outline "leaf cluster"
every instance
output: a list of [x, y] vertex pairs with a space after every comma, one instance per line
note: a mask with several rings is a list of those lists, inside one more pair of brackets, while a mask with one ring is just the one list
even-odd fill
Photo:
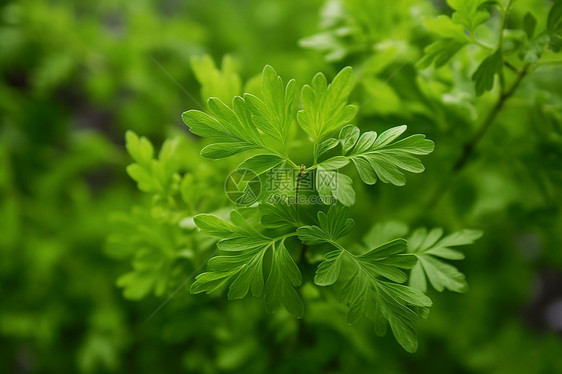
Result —
[[[378, 180], [398, 186], [406, 184], [405, 172], [419, 173], [425, 170], [419, 158], [432, 152], [435, 144], [420, 134], [402, 137], [408, 128], [404, 125], [391, 128], [379, 134], [373, 131], [362, 132], [353, 123], [356, 107], [348, 101], [354, 86], [354, 76], [351, 68], [344, 68], [329, 82], [321, 72], [314, 76], [310, 85], [303, 86], [298, 97], [295, 80], [284, 82], [271, 66], [265, 66], [261, 78], [261, 95], [246, 94], [234, 97], [230, 105], [215, 96], [208, 99], [205, 111], [189, 110], [182, 117], [192, 133], [209, 140], [200, 153], [205, 158], [214, 160], [234, 157], [239, 161], [237, 170], [251, 169], [257, 178], [265, 179], [277, 170], [287, 169], [294, 170], [291, 183], [297, 198], [303, 176], [314, 176], [311, 195], [317, 195], [323, 204], [313, 205], [294, 203], [282, 199], [272, 204], [262, 193], [252, 205], [231, 211], [229, 220], [218, 214], [198, 214], [192, 220], [201, 233], [214, 238], [217, 250], [208, 261], [206, 271], [197, 276], [190, 289], [192, 293], [226, 292], [228, 299], [241, 299], [250, 295], [264, 298], [267, 309], [272, 311], [282, 307], [298, 318], [304, 317], [306, 300], [300, 291], [308, 269], [316, 267], [312, 283], [330, 293], [336, 290], [338, 300], [348, 308], [347, 321], [353, 324], [364, 318], [373, 321], [376, 334], [383, 335], [389, 325], [398, 342], [410, 353], [418, 349], [414, 323], [427, 315], [432, 302], [417, 286], [407, 285], [409, 272], [419, 265], [422, 252], [412, 254], [405, 239], [392, 238], [360, 251], [340, 243], [355, 226], [347, 208], [355, 203], [356, 197], [350, 173], [369, 186]], [[308, 165], [293, 159], [290, 151], [296, 140], [310, 143], [312, 164]], [[151, 154], [141, 140], [132, 138], [132, 149], [146, 150], [132, 153]], [[152, 170], [154, 162], [140, 156], [135, 158], [141, 169]], [[337, 184], [327, 183], [323, 173], [331, 173], [337, 177]], [[328, 203], [332, 197], [337, 203]], [[318, 255], [311, 257], [312, 249]]]
[[[425, 26], [440, 37], [424, 49], [425, 54], [418, 63], [418, 68], [425, 69], [432, 65], [439, 68], [445, 65], [464, 48], [475, 46], [471, 53], [476, 56], [476, 66], [472, 74], [476, 96], [480, 96], [493, 89], [497, 76], [501, 86], [502, 95], [507, 92], [504, 81], [507, 70], [520, 75], [526, 73], [529, 67], [539, 62], [545, 53], [560, 51], [562, 30], [561, 5], [558, 1], [553, 2], [544, 22], [539, 22], [536, 15], [530, 10], [523, 15], [513, 14], [519, 5], [516, 1], [462, 0], [449, 0], [448, 4], [454, 11], [451, 17], [440, 16], [436, 19], [427, 21]], [[494, 26], [494, 22], [489, 22], [491, 8], [498, 9], [496, 22], [500, 25], [499, 29]], [[495, 35], [496, 42], [482, 41], [480, 35]], [[537, 31], [538, 24], [546, 24], [543, 30]], [[517, 18], [515, 22], [508, 22], [508, 17]]]

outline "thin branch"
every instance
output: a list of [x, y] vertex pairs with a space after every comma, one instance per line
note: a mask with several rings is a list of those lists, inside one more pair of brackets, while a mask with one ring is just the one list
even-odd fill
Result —
[[481, 47], [485, 49], [487, 49], [493, 51], [495, 50], [494, 47], [487, 45], [479, 41], [478, 41], [472, 37], [471, 36], [471, 41], [472, 43]]
[[516, 67], [508, 61], [504, 61], [504, 65], [515, 73], [518, 74], [522, 73], [521, 72], [521, 70]]
[[[451, 171], [452, 177], [458, 174], [465, 167], [467, 162], [473, 154], [477, 146], [492, 124], [495, 120], [498, 114], [504, 106], [506, 101], [515, 93], [524, 78], [528, 75], [530, 64], [527, 64], [518, 75], [515, 81], [507, 91], [502, 92], [498, 100], [486, 117], [477, 131], [470, 141], [465, 145], [462, 153], [456, 161]], [[431, 198], [428, 203], [428, 207], [434, 207], [439, 201], [447, 189], [451, 178], [448, 178], [445, 182], [440, 185]]]
[[[494, 121], [506, 102], [516, 91], [524, 77], [528, 74], [530, 65], [528, 63], [522, 70], [517, 73], [517, 77], [515, 81], [509, 89], [505, 91], [505, 82], [503, 68], [499, 75], [500, 91], [500, 95], [496, 103], [485, 118], [477, 131], [468, 143], [466, 143], [461, 154], [456, 161], [451, 171], [451, 177], [444, 181], [437, 189], [431, 198], [428, 203], [428, 207], [432, 207], [436, 205], [444, 194], [450, 183], [450, 179], [459, 173], [464, 167], [473, 154], [475, 149]], [[498, 50], [502, 50], [503, 38], [503, 33], [505, 29], [509, 12], [513, 1], [509, 0], [505, 8], [500, 4], [498, 4], [503, 12], [503, 16], [498, 38]], [[504, 60], [504, 64], [512, 70], [516, 68]]]
[[529, 65], [527, 65], [518, 75], [517, 79], [509, 89], [501, 94], [497, 102], [487, 116], [474, 136], [465, 146], [463, 152], [454, 165], [453, 170], [454, 172], [458, 172], [463, 169], [466, 163], [474, 151], [476, 147], [491, 125], [499, 112], [503, 107], [507, 99], [511, 97], [520, 85], [522, 80], [527, 74]]

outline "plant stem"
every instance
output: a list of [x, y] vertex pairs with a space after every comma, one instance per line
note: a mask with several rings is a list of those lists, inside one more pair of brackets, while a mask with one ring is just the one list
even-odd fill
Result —
[[515, 73], [518, 74], [522, 73], [521, 72], [521, 70], [520, 70], [512, 64], [510, 62], [506, 61], [505, 60], [504, 65], [507, 67]]
[[298, 196], [299, 190], [299, 185], [303, 175], [306, 173], [306, 167], [305, 165], [301, 165], [300, 170], [297, 176], [296, 187], [296, 194], [295, 198], [296, 210], [298, 210], [298, 200], [299, 194]]
[[[504, 65], [517, 73], [517, 77], [515, 81], [509, 89], [505, 90], [504, 70], [502, 69], [499, 75], [500, 89], [500, 95], [496, 103], [488, 114], [475, 134], [470, 141], [466, 143], [461, 154], [454, 164], [451, 173], [453, 175], [442, 183], [428, 202], [428, 207], [431, 208], [437, 204], [450, 184], [450, 179], [459, 173], [465, 166], [467, 162], [473, 154], [476, 147], [488, 130], [491, 125], [494, 121], [506, 102], [515, 92], [523, 79], [528, 73], [530, 64], [526, 64], [521, 72], [508, 62], [504, 60]], [[505, 28], [509, 11], [513, 0], [509, 0], [505, 9], [500, 3], [499, 6], [503, 13], [502, 21], [498, 37], [498, 45], [497, 49], [501, 52], [503, 41], [503, 32]]]
[[283, 242], [286, 238], [290, 237], [297, 236], [297, 232], [295, 231], [296, 232], [292, 232], [276, 238], [275, 237], [274, 241], [278, 241], [283, 240]]
[[475, 148], [487, 131], [495, 119], [500, 110], [502, 109], [507, 99], [511, 97], [517, 89], [523, 79], [527, 75], [528, 69], [528, 64], [518, 75], [516, 80], [510, 88], [501, 94], [497, 102], [489, 113], [476, 133], [473, 137], [465, 146], [463, 152], [454, 165], [453, 170], [454, 172], [458, 172], [463, 169], [466, 163], [475, 150]]
[[427, 204], [430, 209], [438, 203], [450, 184], [450, 179], [459, 173], [465, 167], [467, 162], [473, 154], [477, 145], [479, 143], [495, 120], [498, 114], [504, 106], [506, 101], [516, 92], [522, 81], [527, 75], [529, 71], [530, 64], [528, 64], [517, 74], [517, 78], [510, 88], [505, 92], [502, 87], [502, 92], [496, 103], [488, 114], [475, 134], [469, 142], [464, 147], [463, 152], [456, 161], [451, 171], [451, 178], [447, 178], [439, 187], [433, 195]]
[[479, 41], [478, 41], [472, 37], [471, 40], [472, 43], [481, 47], [485, 49], [492, 50], [493, 52], [494, 48], [493, 47], [485, 44]]
[[505, 9], [500, 4], [503, 14], [502, 22], [498, 38], [498, 49], [501, 49], [503, 42], [503, 31], [505, 30], [508, 14], [510, 10], [512, 2], [512, 0], [509, 0], [509, 1]]

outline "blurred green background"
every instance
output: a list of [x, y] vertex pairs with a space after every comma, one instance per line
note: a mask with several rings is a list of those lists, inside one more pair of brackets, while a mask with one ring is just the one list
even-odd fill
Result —
[[[22, 0], [0, 5], [0, 372], [7, 373], [153, 373], [176, 372], [211, 373], [368, 373], [562, 373], [562, 65], [553, 62], [533, 71], [504, 106], [463, 171], [454, 175], [447, 172], [494, 103], [497, 93], [476, 97], [470, 77], [480, 52], [465, 49], [442, 69], [421, 70], [415, 65], [433, 38], [426, 21], [453, 12], [444, 1], [275, 0], [139, 1], [64, 1]], [[260, 300], [225, 302], [224, 297], [192, 296], [183, 282], [193, 271], [201, 271], [185, 250], [209, 245], [174, 219], [162, 220], [151, 195], [140, 192], [124, 170], [131, 161], [123, 144], [126, 129], [149, 138], [158, 150], [166, 138], [177, 138], [178, 169], [192, 171], [193, 183], [210, 189], [211, 201], [205, 208], [225, 206], [221, 183], [233, 165], [203, 163], [198, 154], [202, 144], [189, 134], [179, 115], [189, 108], [199, 108], [206, 95], [220, 95], [210, 83], [198, 82], [191, 59], [205, 55], [220, 63], [240, 75], [242, 86], [250, 89], [266, 63], [272, 65], [283, 78], [296, 78], [299, 85], [308, 82], [317, 70], [332, 75], [347, 64], [354, 67], [358, 83], [352, 100], [362, 105], [356, 122], [362, 130], [382, 130], [402, 123], [436, 141], [436, 151], [424, 160], [426, 173], [410, 176], [404, 188], [381, 184], [358, 187], [359, 203], [353, 210], [358, 240], [376, 223], [399, 219], [414, 228], [440, 226], [448, 232], [466, 227], [484, 230], [484, 237], [467, 250], [467, 258], [458, 265], [467, 276], [471, 290], [466, 294], [429, 292], [434, 304], [429, 318], [419, 324], [420, 349], [415, 355], [404, 352], [391, 336], [378, 339], [367, 325], [349, 326], [333, 307], [323, 304], [310, 289], [303, 322], [282, 313], [267, 315]], [[139, 245], [173, 251], [164, 267], [126, 276]], [[531, 11], [543, 26], [552, 1], [521, 0], [515, 1], [508, 25], [518, 28], [525, 13]], [[174, 290], [179, 290], [164, 308], [148, 319]]]

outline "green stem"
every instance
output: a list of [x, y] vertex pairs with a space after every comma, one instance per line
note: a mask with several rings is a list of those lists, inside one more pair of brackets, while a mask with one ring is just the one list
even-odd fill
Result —
[[[509, 89], [501, 93], [497, 102], [488, 114], [475, 134], [469, 142], [464, 147], [463, 152], [456, 161], [451, 172], [453, 177], [460, 172], [466, 166], [467, 162], [473, 154], [476, 147], [484, 136], [494, 121], [498, 114], [504, 106], [506, 101], [514, 94], [524, 78], [528, 75], [530, 64], [527, 64], [519, 73], [515, 81]], [[433, 207], [438, 203], [450, 184], [450, 177], [439, 186], [439, 187], [428, 202], [428, 207]]]
[[277, 242], [278, 241], [283, 241], [288, 238], [290, 237], [297, 236], [297, 231], [293, 232], [283, 235], [272, 240], [273, 241]]
[[512, 4], [512, 0], [509, 0], [507, 5], [505, 9], [499, 3], [501, 10], [502, 8], [503, 15], [502, 22], [498, 38], [498, 45], [497, 49], [501, 49], [503, 42], [503, 36], [507, 20], [508, 14], [510, 10]]
[[487, 49], [492, 51], [495, 49], [491, 46], [490, 46], [478, 41], [472, 37], [471, 36], [471, 41], [472, 43], [481, 47], [485, 49]]
[[299, 185], [303, 175], [306, 173], [306, 169], [305, 165], [301, 165], [299, 173], [297, 176], [296, 186], [296, 190], [295, 201], [296, 208], [298, 211], [298, 200], [299, 194], [298, 196], [299, 190]]
[[529, 65], [526, 65], [522, 71], [518, 75], [516, 80], [508, 91], [502, 92], [498, 100], [473, 137], [465, 146], [463, 152], [455, 164], [453, 170], [456, 173], [463, 169], [467, 161], [473, 153], [477, 145], [481, 140], [495, 119], [497, 115], [503, 107], [507, 99], [509, 99], [515, 92], [528, 72]]
[[314, 142], [313, 155], [313, 163], [316, 164], [317, 162], [318, 157], [317, 153], [318, 149], [318, 145], [316, 141]]
[[522, 71], [509, 62], [508, 61], [504, 61], [504, 65], [515, 73], [518, 74], [522, 73], [520, 72]]

